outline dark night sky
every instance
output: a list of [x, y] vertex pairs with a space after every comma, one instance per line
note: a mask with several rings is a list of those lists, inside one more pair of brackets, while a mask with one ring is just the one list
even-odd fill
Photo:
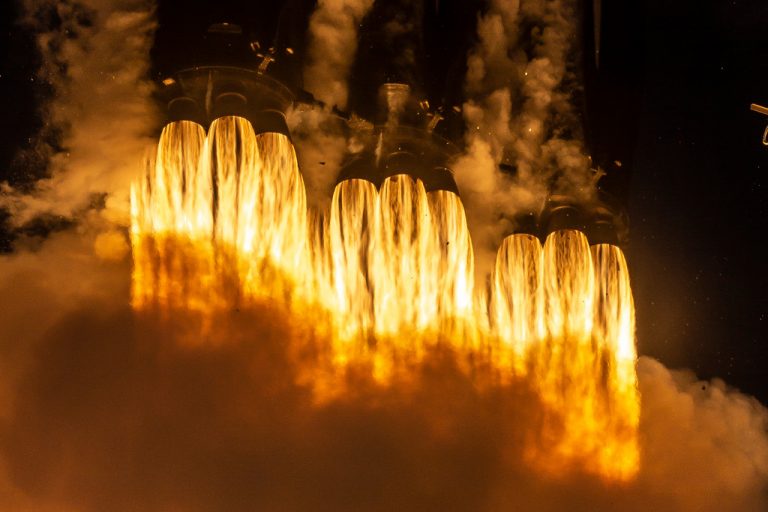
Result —
[[768, 149], [759, 142], [768, 119], [748, 110], [751, 102], [768, 104], [768, 47], [764, 33], [768, 24], [768, 3], [757, 1], [716, 2], [715, 7], [690, 7], [694, 2], [655, 2], [648, 2], [644, 33], [644, 81], [639, 118], [625, 120], [626, 125], [636, 125], [638, 132], [634, 156], [630, 210], [632, 226], [629, 256], [637, 302], [640, 352], [658, 357], [668, 365], [690, 367], [703, 377], [718, 376], [768, 402], [768, 379], [765, 374], [768, 357], [768, 273], [765, 268], [768, 252], [765, 236], [768, 231]]
[[[670, 367], [690, 367], [703, 378], [717, 376], [768, 403], [768, 378], [764, 375], [768, 356], [768, 244], [763, 242], [768, 229], [768, 148], [759, 143], [768, 118], [749, 111], [750, 102], [768, 104], [768, 1], [742, 0], [707, 2], [689, 0], [631, 2], [606, 0], [604, 40], [608, 68], [604, 70], [610, 107], [599, 113], [605, 150], [626, 162], [621, 172], [631, 173], [628, 202], [632, 234], [628, 250], [638, 313], [639, 352], [656, 357]], [[3, 1], [0, 14], [3, 53], [0, 65], [0, 118], [4, 137], [0, 149], [0, 180], [24, 181], [34, 166], [12, 164], [14, 156], [36, 132], [39, 122], [35, 117], [35, 96], [46, 92], [33, 78], [36, 62], [33, 42], [23, 29], [14, 25], [16, 4]], [[194, 15], [205, 16], [203, 7]]]

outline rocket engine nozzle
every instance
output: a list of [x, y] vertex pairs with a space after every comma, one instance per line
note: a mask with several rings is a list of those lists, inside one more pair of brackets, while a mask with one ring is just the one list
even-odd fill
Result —
[[187, 120], [196, 122], [206, 127], [215, 119], [226, 116], [240, 116], [249, 119], [257, 133], [274, 132], [290, 136], [284, 113], [293, 102], [293, 96], [287, 87], [265, 75], [249, 69], [219, 66], [210, 66], [183, 70], [163, 81], [164, 87], [163, 94], [167, 97], [166, 112], [168, 122]]
[[460, 194], [449, 162], [459, 151], [451, 142], [434, 133], [434, 127], [442, 116], [429, 112], [429, 103], [415, 99], [409, 85], [401, 83], [385, 83], [379, 88], [378, 107], [373, 135], [368, 137], [368, 146], [360, 154], [350, 156], [338, 176], [337, 183], [350, 179], [366, 179], [379, 187], [386, 178], [400, 174], [405, 174], [422, 181], [427, 192], [442, 190]]
[[581, 231], [586, 235], [590, 245], [605, 244], [620, 246], [626, 244], [628, 237], [628, 224], [626, 214], [612, 197], [602, 191], [595, 200], [580, 204], [563, 195], [553, 195], [549, 197], [539, 219], [542, 238], [555, 231], [569, 229]]
[[256, 133], [279, 133], [290, 137], [285, 117], [285, 113], [294, 100], [294, 95], [288, 87], [266, 73], [265, 60], [275, 61], [271, 54], [265, 56], [254, 52], [253, 45], [246, 40], [239, 26], [228, 23], [211, 25], [208, 31], [209, 55], [205, 65], [198, 65], [176, 71], [162, 80], [159, 95], [166, 108], [167, 122], [189, 120], [208, 127], [215, 119], [226, 116], [238, 116], [246, 118], [251, 122]]

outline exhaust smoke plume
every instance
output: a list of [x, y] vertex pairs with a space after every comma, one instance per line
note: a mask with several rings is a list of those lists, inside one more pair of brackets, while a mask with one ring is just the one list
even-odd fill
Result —
[[293, 108], [288, 112], [287, 121], [297, 148], [297, 157], [304, 176], [309, 204], [321, 211], [328, 207], [334, 184], [346, 154], [350, 151], [351, 141], [343, 120], [328, 109], [315, 105], [307, 105], [300, 108]]
[[43, 107], [43, 129], [33, 150], [37, 158], [49, 161], [49, 177], [36, 183], [34, 192], [28, 195], [6, 188], [1, 202], [14, 213], [13, 220], [19, 225], [39, 215], [48, 213], [68, 217], [85, 209], [106, 194], [107, 215], [124, 223], [127, 219], [129, 182], [141, 169], [135, 155], [142, 155], [150, 145], [157, 121], [151, 95], [153, 85], [147, 78], [150, 48], [155, 27], [154, 2], [147, 0], [74, 0], [70, 1], [24, 0], [25, 22], [35, 33], [43, 63], [37, 78], [50, 86], [53, 98]]
[[358, 27], [373, 4], [373, 0], [318, 0], [317, 6], [310, 19], [309, 28], [309, 62], [305, 70], [305, 87], [318, 99], [326, 104], [329, 108], [335, 106], [343, 110], [347, 107], [349, 73], [355, 58], [358, 39]]
[[[579, 123], [571, 103], [572, 89], [576, 86], [571, 63], [575, 49], [575, 3], [571, 0], [522, 0], [510, 1], [492, 0], [486, 13], [477, 20], [478, 42], [468, 57], [465, 89], [469, 99], [463, 109], [467, 125], [467, 151], [455, 164], [456, 178], [468, 208], [468, 218], [474, 234], [480, 274], [488, 274], [501, 239], [514, 228], [514, 217], [518, 212], [540, 212], [549, 192], [565, 194], [579, 201], [588, 201], [596, 192], [596, 182], [579, 135]], [[505, 164], [512, 172], [500, 170], [499, 164]]]
[[[634, 359], [634, 314], [626, 264], [617, 246], [589, 247], [580, 232], [557, 232], [543, 244], [533, 237], [507, 237], [495, 261], [490, 302], [472, 292], [472, 252], [461, 199], [443, 190], [426, 192], [422, 183], [404, 175], [389, 177], [379, 191], [364, 179], [339, 184], [320, 233], [307, 220], [304, 186], [290, 141], [279, 134], [256, 135], [246, 120], [229, 116], [215, 121], [208, 132], [190, 121], [168, 125], [144, 174], [132, 174], [131, 233], [91, 211], [73, 228], [0, 258], [0, 509], [24, 512], [327, 510], [587, 511], [750, 512], [768, 508], [768, 411], [760, 403], [718, 382], [701, 382], [648, 358]], [[538, 184], [491, 173], [508, 153], [522, 170], [557, 153], [560, 169], [580, 156], [554, 135], [526, 139], [512, 114], [516, 99], [496, 84], [465, 110], [487, 124], [468, 146], [479, 161], [468, 206], [474, 237], [502, 238], [500, 215], [540, 200]], [[556, 25], [559, 19], [530, 5], [500, 2], [487, 14], [508, 28], [521, 13]], [[83, 169], [98, 168], [114, 139], [95, 139], [96, 150], [82, 152]], [[537, 107], [540, 94], [521, 100], [529, 121], [552, 110]], [[104, 182], [104, 190], [121, 191], [122, 177]], [[73, 108], [71, 96], [58, 96], [63, 112]], [[544, 29], [541, 46], [560, 44]], [[68, 208], [76, 202], [39, 194]], [[139, 149], [119, 165], [141, 161]], [[481, 192], [492, 207], [482, 208]], [[528, 147], [537, 139], [544, 149]]]

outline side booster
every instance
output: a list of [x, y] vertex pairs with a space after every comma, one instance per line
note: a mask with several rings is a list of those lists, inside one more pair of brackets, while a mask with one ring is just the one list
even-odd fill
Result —
[[448, 163], [459, 151], [452, 143], [432, 131], [440, 119], [440, 114], [430, 111], [426, 102], [419, 102], [414, 98], [408, 84], [386, 83], [379, 88], [379, 108], [373, 129], [366, 139], [363, 150], [348, 156], [337, 178], [337, 184], [350, 179], [361, 179], [369, 181], [378, 187], [389, 177], [401, 174], [405, 174], [422, 181], [427, 192], [439, 190], [449, 191], [458, 195], [459, 191]]
[[165, 105], [167, 122], [187, 120], [196, 122], [207, 128], [214, 119], [226, 116], [239, 116], [250, 120], [257, 134], [272, 132], [290, 136], [286, 121], [285, 112], [295, 99], [287, 86], [268, 75], [268, 66], [277, 59], [274, 47], [264, 51], [255, 43], [248, 43], [239, 26], [227, 23], [221, 23], [210, 26], [206, 35], [206, 43], [220, 51], [224, 64], [211, 62], [180, 70], [165, 77], [162, 81], [160, 95], [161, 102]]

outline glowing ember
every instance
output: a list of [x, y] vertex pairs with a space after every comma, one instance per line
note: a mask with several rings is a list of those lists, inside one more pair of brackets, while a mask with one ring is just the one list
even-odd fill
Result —
[[439, 347], [454, 351], [470, 373], [487, 372], [502, 380], [530, 377], [548, 414], [528, 450], [531, 466], [557, 476], [574, 465], [612, 480], [632, 480], [639, 468], [638, 440], [639, 400], [635, 373], [634, 312], [626, 262], [619, 248], [607, 245], [589, 246], [584, 235], [575, 231], [555, 231], [543, 245], [531, 235], [512, 235], [502, 242], [488, 297], [475, 288], [473, 252], [462, 203], [454, 193], [443, 191], [426, 192], [422, 182], [402, 173], [386, 179], [379, 190], [367, 180], [347, 180], [336, 186], [329, 213], [310, 223], [303, 183], [290, 140], [279, 134], [256, 135], [248, 121], [234, 116], [216, 120], [208, 132], [191, 122], [172, 123], [163, 130], [155, 159], [142, 182], [132, 189], [133, 301], [136, 310], [182, 308], [203, 313], [266, 299], [311, 317], [312, 330], [331, 339], [325, 359], [331, 367], [310, 369], [319, 401], [344, 388], [334, 389], [334, 378], [352, 365], [367, 368], [382, 386]]

